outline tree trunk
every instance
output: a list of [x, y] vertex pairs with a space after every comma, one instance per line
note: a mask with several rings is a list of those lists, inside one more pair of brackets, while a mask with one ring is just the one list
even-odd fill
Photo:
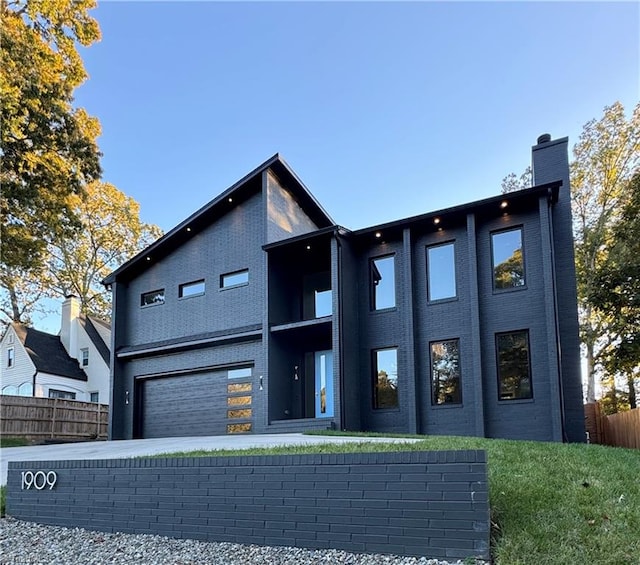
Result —
[[630, 409], [634, 409], [637, 408], [637, 400], [635, 388], [635, 381], [633, 373], [629, 373], [627, 376], [627, 379], [629, 391], [629, 401]]
[[12, 322], [18, 323], [22, 323], [21, 319], [21, 315], [18, 298], [15, 289], [12, 285], [8, 285], [7, 289], [9, 293], [12, 312]]
[[594, 344], [589, 340], [584, 340], [589, 342], [585, 343], [585, 347], [586, 345], [587, 379], [587, 384], [586, 403], [592, 403], [596, 401], [595, 394], [595, 383], [594, 360]]

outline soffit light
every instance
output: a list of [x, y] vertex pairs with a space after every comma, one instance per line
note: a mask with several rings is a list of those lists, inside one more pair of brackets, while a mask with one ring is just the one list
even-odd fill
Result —
[[502, 201], [500, 205], [501, 208], [504, 209], [508, 206], [508, 202], [505, 200], [506, 201]]
[[433, 223], [436, 225], [438, 225], [440, 222], [441, 221], [439, 217], [435, 217], [437, 218], [434, 218]]
[[382, 236], [381, 232], [376, 232], [375, 235], [376, 238], [381, 238]]

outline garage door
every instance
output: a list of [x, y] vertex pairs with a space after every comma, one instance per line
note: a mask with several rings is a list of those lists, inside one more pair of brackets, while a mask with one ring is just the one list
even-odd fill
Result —
[[187, 436], [222, 435], [227, 433], [227, 371], [216, 371], [207, 373], [202, 373], [146, 380], [139, 387], [142, 397], [140, 405], [143, 411], [140, 417], [142, 425], [142, 438]]

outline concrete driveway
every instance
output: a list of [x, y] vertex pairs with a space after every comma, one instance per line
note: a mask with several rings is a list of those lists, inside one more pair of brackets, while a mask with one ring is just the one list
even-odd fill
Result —
[[400, 443], [411, 443], [418, 440], [406, 438], [373, 438], [334, 436], [316, 436], [293, 433], [289, 434], [263, 434], [250, 435], [194, 437], [178, 437], [131, 440], [103, 441], [57, 444], [7, 448], [0, 449], [0, 485], [5, 485], [7, 481], [8, 461], [39, 461], [129, 458], [139, 456], [205, 449], [209, 450], [224, 449], [237, 449], [296, 445], [356, 443], [362, 442], [373, 443], [387, 442]]

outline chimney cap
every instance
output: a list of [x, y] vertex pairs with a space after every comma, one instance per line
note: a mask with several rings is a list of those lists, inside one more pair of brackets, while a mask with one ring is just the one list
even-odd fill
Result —
[[537, 138], [537, 144], [545, 143], [551, 141], [551, 135], [547, 133], [544, 133]]

